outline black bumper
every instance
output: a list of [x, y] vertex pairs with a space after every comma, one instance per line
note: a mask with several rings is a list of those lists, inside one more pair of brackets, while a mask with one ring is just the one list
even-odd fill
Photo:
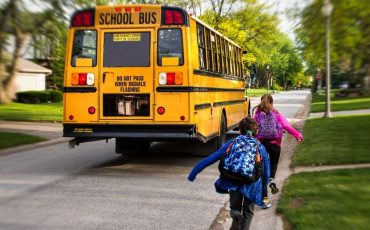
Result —
[[108, 125], [104, 124], [93, 124], [95, 125], [87, 124], [63, 124], [63, 137], [69, 137], [95, 139], [117, 138], [138, 139], [142, 139], [154, 141], [167, 140], [181, 140], [192, 139], [196, 138], [195, 129], [195, 125], [116, 125], [112, 124]]

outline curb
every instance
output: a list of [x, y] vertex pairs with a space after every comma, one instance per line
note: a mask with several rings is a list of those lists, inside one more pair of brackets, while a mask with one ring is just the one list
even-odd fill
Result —
[[72, 138], [63, 137], [61, 138], [59, 138], [45, 141], [41, 142], [23, 145], [15, 147], [9, 148], [2, 150], [0, 150], [0, 156], [4, 156], [7, 155], [21, 152], [39, 148], [48, 146], [61, 143], [67, 142]]

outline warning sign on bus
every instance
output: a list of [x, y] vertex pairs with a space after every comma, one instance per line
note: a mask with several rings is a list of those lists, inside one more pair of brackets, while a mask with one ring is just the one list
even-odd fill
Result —
[[113, 41], [115, 42], [134, 41], [134, 42], [137, 41], [141, 41], [141, 33], [117, 33], [113, 35]]

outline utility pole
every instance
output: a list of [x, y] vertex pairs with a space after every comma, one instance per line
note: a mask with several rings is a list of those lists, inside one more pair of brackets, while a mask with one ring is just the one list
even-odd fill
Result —
[[333, 6], [330, 0], [325, 0], [324, 7], [323, 5], [322, 11], [325, 17], [326, 23], [326, 67], [327, 71], [326, 76], [326, 84], [325, 109], [324, 118], [328, 118], [332, 117], [331, 113], [330, 102], [330, 86], [331, 82], [330, 80], [331, 76], [330, 69], [330, 29], [331, 15], [333, 10]]

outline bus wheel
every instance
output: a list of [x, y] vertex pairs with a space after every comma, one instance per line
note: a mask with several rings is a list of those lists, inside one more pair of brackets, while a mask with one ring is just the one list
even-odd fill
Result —
[[149, 152], [150, 146], [151, 145], [150, 141], [146, 141], [142, 140], [138, 141], [134, 140], [129, 140], [122, 138], [116, 138], [115, 151], [117, 154], [128, 155], [146, 154]]
[[219, 149], [226, 141], [226, 135], [227, 131], [226, 120], [224, 115], [222, 115], [220, 125], [220, 133], [218, 137], [217, 136], [216, 144], [216, 148]]

